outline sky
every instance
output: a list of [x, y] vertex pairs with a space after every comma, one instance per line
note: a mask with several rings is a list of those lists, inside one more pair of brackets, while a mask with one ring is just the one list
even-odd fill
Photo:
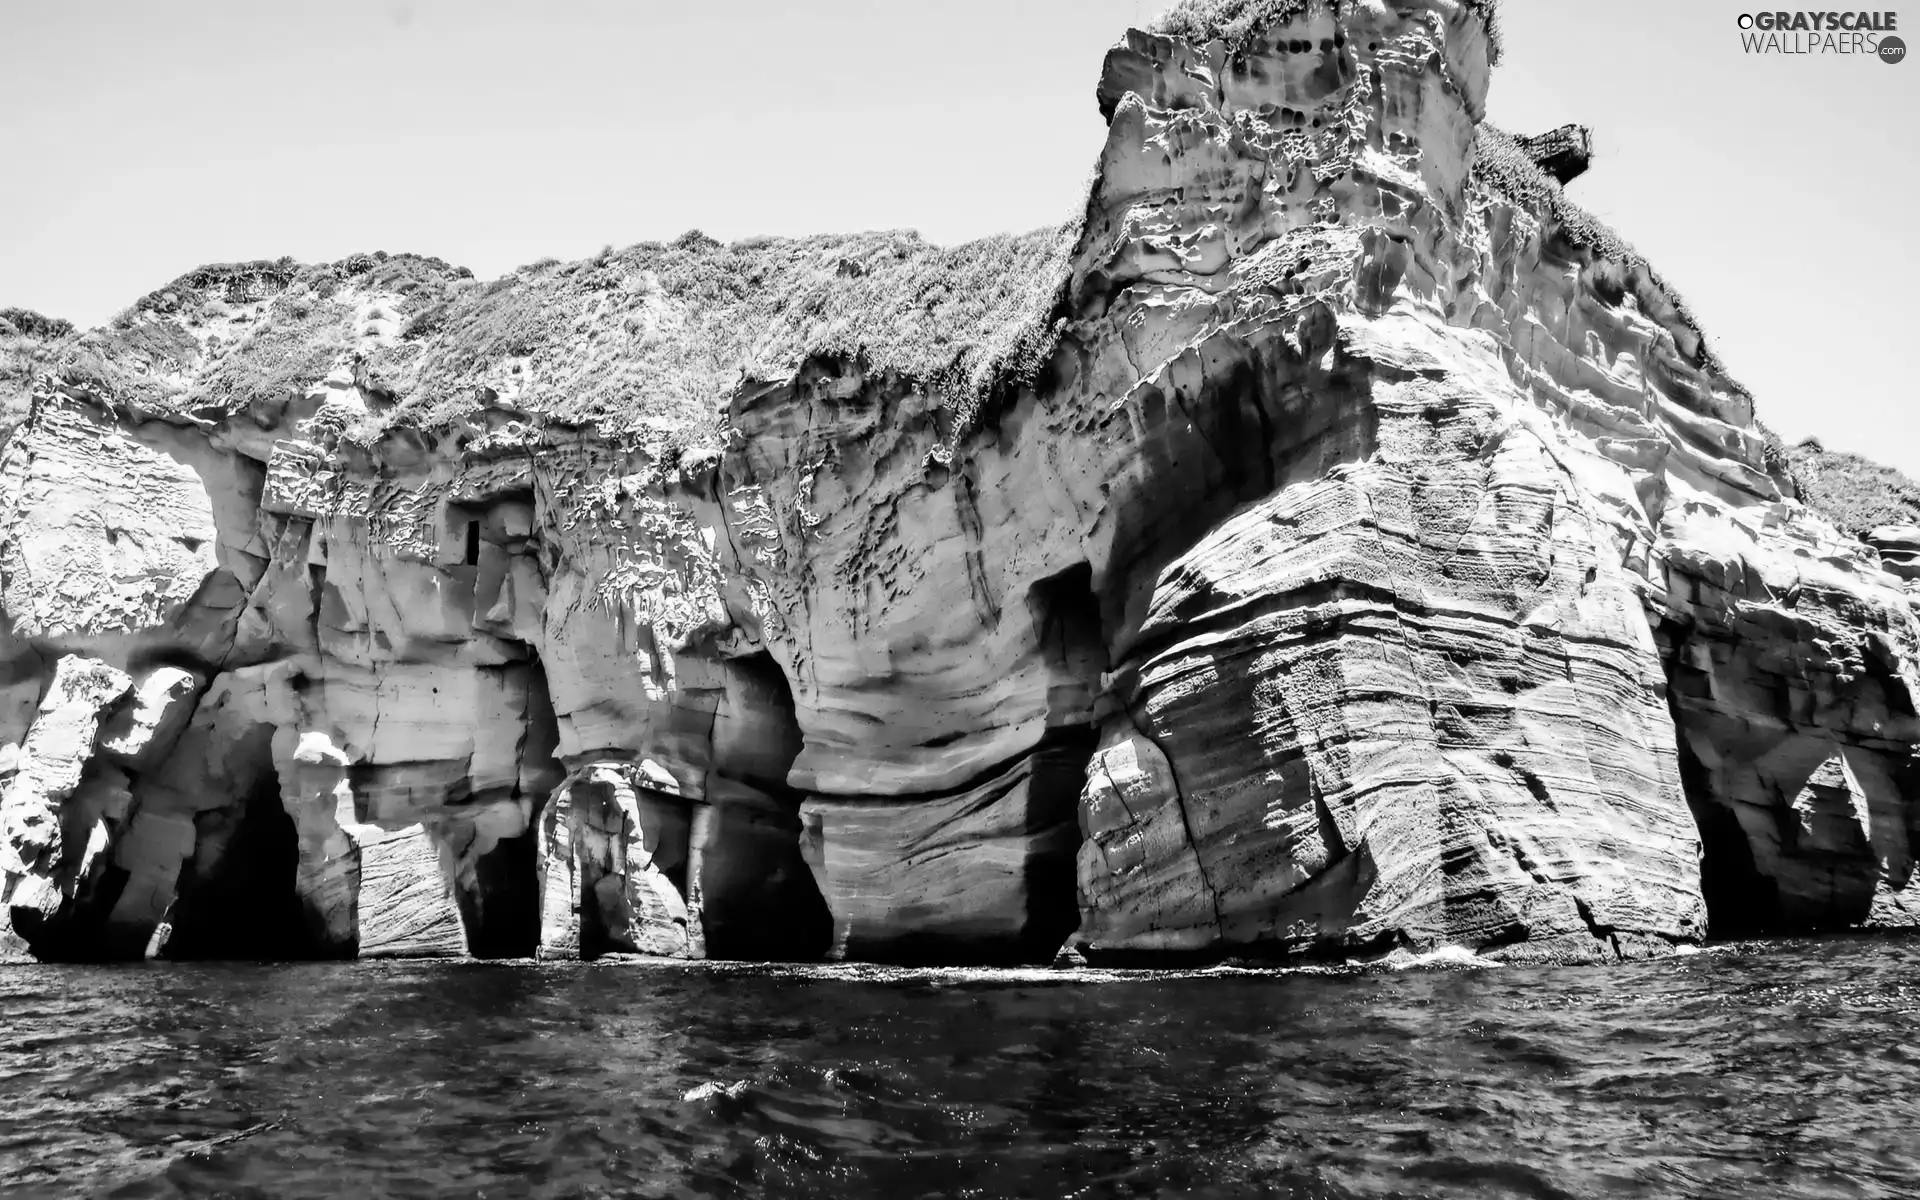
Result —
[[[544, 256], [568, 258], [699, 228], [718, 238], [910, 227], [941, 243], [1049, 224], [1073, 216], [1105, 132], [1093, 98], [1102, 54], [1126, 26], [1148, 22], [1161, 0], [546, 0], [540, 4], [469, 0], [4, 0], [0, 116], [0, 302], [93, 324], [199, 263], [290, 255], [311, 262], [374, 249], [437, 255], [488, 278]], [[1920, 216], [1920, 61], [1888, 65], [1872, 57], [1746, 55], [1735, 22], [1751, 0], [1510, 0], [1502, 17], [1508, 52], [1489, 93], [1492, 120], [1523, 134], [1578, 120], [1596, 130], [1596, 161], [1570, 194], [1630, 240], [1688, 300], [1731, 371], [1753, 391], [1761, 417], [1792, 441], [1810, 434], [1920, 475], [1919, 304], [1914, 300]]]

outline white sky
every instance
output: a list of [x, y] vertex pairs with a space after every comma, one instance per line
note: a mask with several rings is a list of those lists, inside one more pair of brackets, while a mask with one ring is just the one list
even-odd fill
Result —
[[[200, 262], [282, 256], [318, 261], [376, 249], [436, 254], [488, 277], [547, 254], [568, 258], [698, 227], [719, 238], [913, 226], [939, 242], [1046, 224], [1071, 215], [1104, 134], [1092, 96], [1103, 52], [1125, 26], [1150, 19], [1157, 0], [547, 0], [352, 0], [307, 4], [231, 0], [3, 0], [0, 52], [0, 299], [91, 325]], [[1755, 392], [1762, 417], [1792, 440], [1812, 432], [1920, 475], [1916, 196], [1920, 194], [1920, 62], [1745, 56], [1734, 21], [1750, 0], [1510, 0], [1504, 17], [1509, 57], [1493, 78], [1492, 118], [1519, 133], [1579, 120], [1596, 128], [1597, 162], [1571, 193], [1635, 244], [1690, 301], [1733, 372]], [[1920, 41], [1920, 8], [1902, 35]]]

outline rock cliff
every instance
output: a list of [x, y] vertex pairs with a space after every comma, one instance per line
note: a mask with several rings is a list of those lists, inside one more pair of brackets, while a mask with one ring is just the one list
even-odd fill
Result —
[[404, 255], [202, 268], [89, 333], [9, 323], [0, 383], [25, 399], [0, 467], [0, 952], [51, 958], [519, 954], [1045, 962], [1067, 943], [1091, 958], [1346, 956], [1457, 943], [1503, 957], [1571, 961], [1651, 955], [1714, 933], [1914, 924], [1920, 530], [1843, 530], [1799, 500], [1794, 471], [1671, 288], [1562, 190], [1588, 165], [1584, 129], [1515, 139], [1483, 121], [1495, 37], [1488, 3], [1424, 0], [1311, 3], [1192, 2], [1108, 52], [1096, 95], [1109, 132], [1080, 221], [947, 249], [904, 233], [719, 244], [698, 234], [481, 282], [436, 260]]

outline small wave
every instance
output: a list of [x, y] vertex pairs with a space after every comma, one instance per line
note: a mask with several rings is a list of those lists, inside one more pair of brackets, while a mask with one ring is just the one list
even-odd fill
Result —
[[[917, 986], [935, 988], [976, 986], [1029, 987], [1156, 983], [1229, 977], [1254, 979], [1364, 975], [1383, 971], [1483, 969], [1507, 965], [1459, 946], [1445, 946], [1423, 952], [1400, 948], [1375, 958], [1279, 963], [1234, 961], [1189, 967], [996, 967], [906, 966], [870, 963], [771, 963], [729, 960], [674, 960], [625, 957], [617, 965], [682, 971], [695, 974], [803, 979], [822, 982]], [[572, 969], [608, 963], [605, 959], [591, 963], [537, 964], [546, 968]]]
[[728, 1083], [710, 1081], [699, 1085], [687, 1091], [683, 1097], [683, 1102], [696, 1103], [720, 1098], [737, 1099], [745, 1092], [749, 1085], [747, 1080]]
[[1416, 952], [1402, 948], [1395, 949], [1376, 962], [1378, 966], [1394, 971], [1440, 969], [1482, 969], [1500, 967], [1503, 963], [1480, 955], [1464, 946], [1447, 945], [1425, 952]]

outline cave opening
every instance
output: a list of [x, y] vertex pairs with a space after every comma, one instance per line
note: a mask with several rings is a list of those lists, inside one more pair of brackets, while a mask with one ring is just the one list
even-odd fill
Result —
[[479, 959], [531, 958], [535, 954], [539, 936], [537, 872], [537, 840], [531, 829], [526, 834], [501, 840], [474, 860], [471, 878], [455, 889], [455, 899], [461, 915], [470, 954]]
[[174, 904], [167, 918], [173, 929], [164, 944], [164, 957], [179, 960], [304, 960], [328, 956], [310, 928], [297, 888], [300, 853], [295, 823], [283, 805], [279, 782], [270, 758], [271, 727], [261, 727], [245, 737], [234, 754], [254, 768], [240, 773], [252, 783], [229, 804], [195, 814], [195, 854], [182, 868]]
[[527, 671], [526, 732], [521, 752], [521, 766], [512, 799], [523, 804], [528, 828], [517, 836], [500, 838], [490, 849], [476, 856], [457, 881], [455, 896], [472, 956], [483, 959], [527, 958], [536, 954], [540, 933], [540, 891], [538, 879], [539, 820], [551, 794], [566, 772], [556, 756], [559, 739], [558, 719], [540, 657], [531, 647], [526, 647], [527, 663], [512, 669]]
[[709, 958], [777, 962], [810, 962], [824, 958], [833, 940], [832, 914], [800, 850], [802, 794], [788, 784], [789, 773], [804, 744], [791, 686], [775, 657], [763, 650], [725, 661], [730, 680], [728, 703], [715, 716], [714, 740], [716, 767], [708, 783], [708, 808], [698, 841], [704, 931]]
[[1711, 772], [1691, 747], [1687, 701], [1706, 701], [1713, 695], [1709, 672], [1691, 663], [1685, 649], [1691, 630], [1684, 624], [1667, 620], [1655, 628], [1667, 682], [1667, 704], [1675, 735], [1680, 784], [1701, 843], [1700, 885], [1707, 912], [1707, 936], [1715, 941], [1754, 936], [1771, 931], [1781, 916], [1779, 886], [1759, 868], [1748, 833], [1737, 811], [1715, 799]]

